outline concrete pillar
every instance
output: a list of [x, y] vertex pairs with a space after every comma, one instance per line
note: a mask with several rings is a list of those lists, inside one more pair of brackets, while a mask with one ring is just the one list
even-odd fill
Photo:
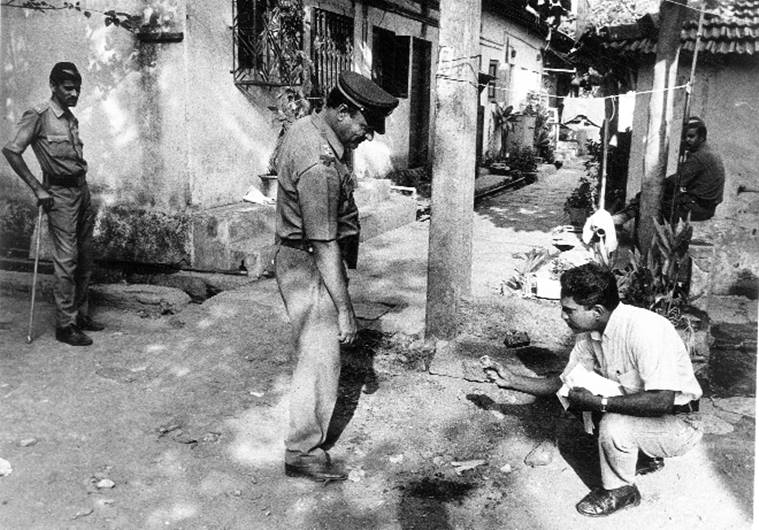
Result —
[[455, 334], [459, 299], [471, 291], [471, 272], [477, 113], [478, 98], [479, 46], [481, 15], [481, 0], [441, 0], [440, 6], [439, 51], [436, 88], [436, 118], [434, 132], [432, 195], [426, 315], [426, 333], [427, 337], [450, 338]]

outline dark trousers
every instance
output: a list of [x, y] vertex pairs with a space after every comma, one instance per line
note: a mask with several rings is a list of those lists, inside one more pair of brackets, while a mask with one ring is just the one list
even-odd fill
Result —
[[88, 291], [93, 265], [92, 243], [95, 215], [91, 205], [89, 187], [85, 183], [76, 187], [50, 186], [48, 190], [54, 199], [53, 206], [48, 212], [48, 221], [49, 231], [54, 247], [53, 257], [55, 281], [54, 295], [56, 306], [56, 326], [63, 327], [75, 323], [78, 315], [89, 316]]

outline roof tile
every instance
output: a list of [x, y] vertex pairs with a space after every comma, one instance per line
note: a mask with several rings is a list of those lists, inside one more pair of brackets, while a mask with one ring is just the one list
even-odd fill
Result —
[[[719, 54], [753, 54], [759, 50], [759, 0], [718, 0], [717, 7], [711, 10], [719, 14], [706, 17], [703, 28], [700, 49], [708, 53]], [[606, 46], [624, 53], [643, 54], [656, 52], [656, 40], [645, 37], [639, 25], [637, 36], [632, 25], [606, 28], [604, 40]], [[691, 19], [684, 23], [681, 35], [684, 50], [693, 50], [697, 38], [698, 26], [697, 20]]]

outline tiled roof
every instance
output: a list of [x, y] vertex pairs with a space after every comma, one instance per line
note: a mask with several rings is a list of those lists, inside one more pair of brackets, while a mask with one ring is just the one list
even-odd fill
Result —
[[[711, 9], [705, 18], [701, 40], [698, 53], [725, 54], [744, 54], [748, 55], [759, 54], [759, 0], [720, 0], [717, 7]], [[636, 24], [604, 28], [601, 32], [602, 40], [607, 48], [629, 54], [653, 54], [656, 50], [658, 23], [658, 15], [647, 15]], [[698, 24], [697, 12], [695, 18], [690, 17], [683, 25], [681, 39], [684, 50], [693, 50], [695, 46]]]

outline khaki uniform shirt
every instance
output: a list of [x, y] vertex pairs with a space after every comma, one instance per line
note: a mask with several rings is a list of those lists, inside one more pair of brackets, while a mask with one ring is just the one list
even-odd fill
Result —
[[675, 405], [682, 405], [701, 397], [702, 390], [695, 377], [688, 351], [673, 325], [664, 317], [648, 310], [620, 303], [613, 311], [603, 333], [589, 332], [579, 333], [562, 377], [564, 381], [579, 362], [588, 370], [619, 383], [627, 394], [653, 390], [670, 390], [675, 392]]
[[46, 181], [48, 175], [61, 177], [80, 176], [87, 172], [87, 164], [83, 157], [83, 144], [79, 137], [78, 126], [78, 121], [69, 110], [63, 110], [53, 98], [38, 105], [24, 113], [19, 121], [16, 136], [4, 147], [10, 151], [21, 155], [28, 146], [32, 146]]
[[320, 114], [314, 114], [300, 119], [291, 126], [283, 141], [278, 159], [278, 181], [276, 227], [277, 239], [328, 241], [359, 236], [359, 214], [353, 198], [354, 183], [352, 174], [346, 163], [346, 150], [334, 132], [326, 123]]

